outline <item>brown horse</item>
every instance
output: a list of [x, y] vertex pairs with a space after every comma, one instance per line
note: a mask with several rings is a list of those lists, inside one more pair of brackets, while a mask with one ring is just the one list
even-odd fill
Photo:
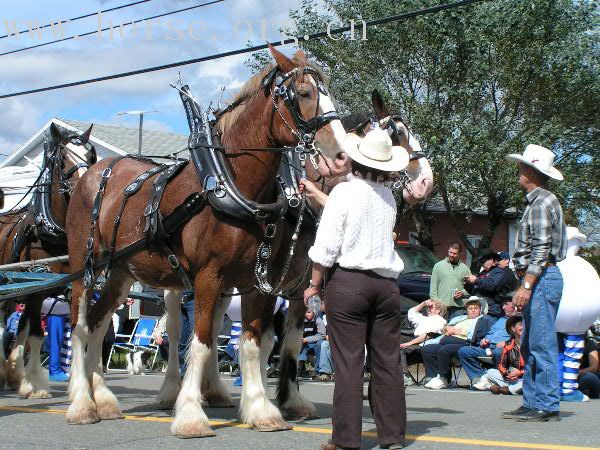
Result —
[[[50, 129], [50, 138], [44, 154], [44, 160], [39, 185], [33, 191], [33, 199], [27, 207], [18, 212], [1, 214], [0, 235], [0, 264], [5, 264], [64, 255], [67, 253], [66, 238], [64, 231], [68, 204], [73, 187], [87, 168], [96, 162], [96, 152], [89, 142], [92, 126], [81, 135], [73, 133], [63, 133], [53, 124]], [[47, 378], [43, 375], [40, 357], [40, 350], [43, 339], [40, 318], [41, 305], [45, 293], [34, 294], [23, 300], [27, 305], [20, 321], [16, 344], [8, 359], [6, 380], [10, 387], [18, 390], [20, 396], [34, 398], [51, 398]], [[50, 272], [63, 273], [68, 271], [68, 263], [54, 263], [46, 267]], [[26, 368], [24, 365], [24, 355], [26, 342], [30, 349], [30, 357]]]
[[[186, 374], [176, 404], [172, 432], [180, 437], [196, 437], [213, 435], [201, 406], [201, 387], [206, 366], [214, 347], [215, 320], [222, 315], [221, 293], [235, 286], [245, 289], [253, 287], [256, 250], [265, 233], [263, 225], [234, 219], [206, 208], [182, 226], [169, 244], [182, 267], [194, 277], [195, 299], [195, 332], [191, 343]], [[236, 106], [221, 116], [216, 125], [228, 156], [229, 165], [236, 184], [245, 197], [261, 203], [273, 203], [278, 187], [275, 175], [282, 157], [276, 152], [243, 152], [235, 148], [275, 148], [298, 145], [297, 117], [308, 120], [328, 112], [332, 101], [325, 102], [320, 77], [300, 51], [291, 60], [271, 47], [280, 75], [286, 79], [284, 84], [297, 93], [292, 108], [273, 92], [277, 78], [267, 76], [272, 70], [268, 67], [248, 81], [233, 102]], [[114, 261], [111, 275], [105, 283], [99, 300], [91, 301], [91, 289], [84, 289], [83, 281], [73, 281], [73, 310], [73, 352], [70, 397], [72, 401], [67, 413], [67, 422], [81, 424], [123, 417], [116, 398], [104, 383], [100, 355], [102, 338], [115, 308], [124, 301], [132, 281], [136, 279], [153, 286], [177, 290], [182, 290], [182, 280], [172, 269], [166, 256], [152, 247]], [[67, 230], [71, 271], [83, 270], [86, 251], [85, 237], [90, 233], [90, 215], [103, 174], [112, 161], [98, 163], [88, 171], [74, 191], [67, 215]], [[130, 159], [116, 163], [112, 168], [112, 175], [105, 187], [103, 203], [93, 235], [93, 253], [95, 257], [108, 248], [114, 228], [115, 217], [122, 204], [124, 188], [139, 175], [153, 166], [142, 161]], [[244, 343], [246, 347], [242, 364], [248, 374], [262, 374], [258, 356], [267, 310], [272, 315], [272, 297], [255, 292], [244, 299]], [[259, 429], [274, 430], [287, 428], [279, 411], [268, 399], [261, 380], [248, 377], [242, 392], [241, 416], [243, 421]], [[122, 248], [144, 237], [142, 221], [151, 186], [147, 183], [127, 202], [116, 237], [116, 248]], [[165, 186], [160, 213], [166, 217], [193, 193], [203, 191], [193, 164], [188, 164]], [[329, 167], [327, 175], [336, 175], [338, 167], [332, 159], [342, 151], [341, 142], [346, 135], [339, 120], [319, 122], [314, 141], [317, 148], [330, 157], [324, 165], [325, 155], [320, 156], [321, 167]], [[205, 393], [205, 400], [218, 406], [231, 404], [231, 399], [224, 389], [214, 385], [213, 392]], [[272, 246], [274, 268], [285, 256], [281, 233], [276, 233]]]

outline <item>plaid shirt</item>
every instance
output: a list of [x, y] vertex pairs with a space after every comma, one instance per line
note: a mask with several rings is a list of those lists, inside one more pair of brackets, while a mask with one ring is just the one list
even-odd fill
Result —
[[528, 204], [523, 214], [516, 239], [513, 261], [516, 270], [526, 269], [526, 272], [536, 276], [540, 276], [544, 267], [548, 263], [555, 263], [564, 259], [566, 255], [567, 242], [566, 233], [566, 227], [564, 222], [562, 209], [555, 195], [548, 190], [538, 187], [526, 195]]

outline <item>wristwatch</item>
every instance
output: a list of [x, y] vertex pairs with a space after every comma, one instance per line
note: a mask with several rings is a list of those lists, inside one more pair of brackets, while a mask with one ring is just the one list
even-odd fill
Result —
[[532, 288], [532, 287], [531, 283], [530, 283], [526, 281], [525, 280], [522, 284], [522, 287], [527, 290], [531, 290]]
[[309, 288], [318, 287], [320, 288], [321, 287], [321, 283], [317, 283], [319, 284], [313, 282], [313, 280], [310, 280], [309, 284]]

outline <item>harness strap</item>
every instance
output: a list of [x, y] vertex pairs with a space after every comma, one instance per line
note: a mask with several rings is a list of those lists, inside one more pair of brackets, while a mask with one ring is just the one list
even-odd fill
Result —
[[148, 241], [151, 242], [155, 242], [159, 238], [158, 234], [161, 218], [160, 219], [159, 207], [167, 184], [187, 163], [187, 161], [182, 161], [168, 167], [166, 170], [162, 171], [153, 184], [148, 203], [144, 211], [144, 215], [146, 218], [146, 223], [144, 231], [147, 233]]
[[103, 171], [101, 175], [101, 179], [98, 192], [95, 198], [92, 209], [91, 215], [90, 236], [87, 242], [87, 254], [84, 261], [85, 267], [85, 271], [83, 280], [85, 288], [87, 289], [91, 288], [95, 281], [94, 270], [94, 258], [93, 254], [94, 240], [94, 235], [97, 221], [99, 216], [105, 189], [109, 179], [112, 174], [112, 169], [118, 162], [127, 157], [127, 155], [123, 155], [113, 159]]
[[107, 280], [110, 276], [115, 249], [116, 239], [118, 230], [123, 212], [129, 199], [140, 190], [146, 180], [169, 167], [168, 165], [160, 165], [150, 169], [137, 176], [135, 180], [126, 187], [124, 191], [124, 196], [118, 213], [115, 217], [113, 231], [109, 248], [107, 265], [104, 271], [104, 276]]

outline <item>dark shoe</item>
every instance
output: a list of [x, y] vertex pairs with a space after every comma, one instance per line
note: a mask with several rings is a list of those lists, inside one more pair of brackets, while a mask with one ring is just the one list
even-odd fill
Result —
[[498, 395], [500, 394], [505, 395], [511, 395], [511, 393], [507, 386], [501, 387], [497, 385], [492, 385], [490, 388], [490, 390], [493, 394]]
[[513, 419], [531, 411], [531, 409], [523, 406], [522, 406], [517, 409], [509, 412], [506, 412], [502, 413], [501, 417], [507, 419]]
[[559, 411], [530, 410], [529, 412], [525, 413], [514, 418], [516, 421], [523, 422], [537, 422], [556, 421], [560, 421], [560, 415]]
[[352, 448], [338, 446], [331, 440], [324, 444], [321, 444], [321, 450], [345, 450], [345, 449], [349, 450]]

